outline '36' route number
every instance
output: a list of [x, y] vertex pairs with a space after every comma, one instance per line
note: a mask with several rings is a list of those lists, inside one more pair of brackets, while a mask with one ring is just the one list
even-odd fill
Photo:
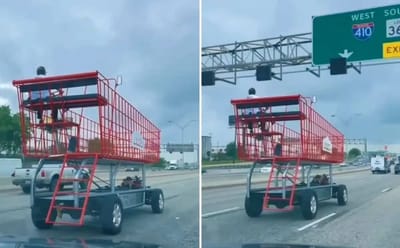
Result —
[[396, 37], [400, 37], [400, 19], [391, 19], [386, 21], [386, 37], [389, 38]]

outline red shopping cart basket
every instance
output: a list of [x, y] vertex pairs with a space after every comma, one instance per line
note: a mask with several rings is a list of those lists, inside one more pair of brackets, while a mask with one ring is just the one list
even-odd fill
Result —
[[37, 78], [18, 80], [13, 80], [13, 85], [17, 87], [22, 131], [22, 149], [25, 156], [39, 158], [57, 154], [70, 153], [96, 153], [101, 158], [119, 160], [124, 160], [150, 163], [158, 161], [160, 157], [160, 130], [134, 107], [115, 91], [115, 80], [106, 78], [98, 71], [85, 73]]
[[344, 135], [332, 125], [312, 108], [310, 99], [304, 97], [300, 95], [293, 95], [291, 96], [267, 97], [248, 99], [239, 99], [230, 101], [234, 105], [235, 119], [235, 128], [238, 151], [238, 155], [241, 160], [252, 161], [257, 161], [270, 160], [275, 157], [287, 159], [296, 159], [326, 163], [341, 163], [344, 159]]

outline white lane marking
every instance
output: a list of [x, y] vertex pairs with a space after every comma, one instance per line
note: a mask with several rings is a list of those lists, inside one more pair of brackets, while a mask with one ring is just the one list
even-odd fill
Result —
[[213, 216], [222, 214], [224, 213], [236, 211], [242, 209], [239, 207], [232, 207], [234, 208], [230, 208], [221, 210], [208, 213], [202, 215], [202, 218], [205, 218]]
[[393, 189], [390, 187], [384, 189], [380, 192], [384, 193]]
[[332, 213], [328, 215], [315, 221], [308, 224], [304, 226], [297, 229], [298, 231], [302, 231], [319, 223], [322, 221], [326, 220], [327, 219], [336, 215], [336, 213]]

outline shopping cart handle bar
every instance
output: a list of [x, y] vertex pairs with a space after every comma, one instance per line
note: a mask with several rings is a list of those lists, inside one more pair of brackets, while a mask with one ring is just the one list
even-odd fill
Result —
[[268, 107], [279, 106], [298, 105], [300, 101], [300, 95], [294, 95], [296, 96], [275, 97], [254, 98], [250, 99], [241, 99], [231, 100], [231, 103], [236, 106], [237, 109], [251, 108]]

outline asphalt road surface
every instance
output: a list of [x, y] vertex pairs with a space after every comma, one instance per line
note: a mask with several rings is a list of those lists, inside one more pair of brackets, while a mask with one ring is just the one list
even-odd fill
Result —
[[399, 210], [400, 202], [400, 175], [388, 174], [373, 175], [368, 171], [335, 176], [335, 182], [342, 184], [346, 184], [349, 192], [349, 203], [345, 206], [338, 206], [336, 199], [320, 203], [318, 213], [314, 220], [304, 220], [299, 210], [283, 213], [263, 213], [259, 218], [249, 218], [243, 209], [245, 193], [245, 186], [240, 186], [209, 189], [204, 189], [202, 195], [202, 235], [203, 247], [241, 247], [241, 244], [254, 243], [285, 243], [323, 245], [334, 245], [354, 247], [400, 247], [400, 214]]
[[70, 239], [103, 239], [117, 241], [130, 241], [161, 245], [164, 247], [198, 247], [198, 239], [199, 234], [198, 227], [199, 223], [198, 192], [198, 174], [196, 170], [189, 173], [181, 175], [169, 175], [162, 177], [148, 178], [148, 184], [149, 186], [162, 188], [166, 199], [165, 204], [165, 211], [161, 214], [153, 214], [150, 206], [144, 206], [140, 208], [129, 211], [125, 216], [121, 234], [113, 236], [103, 234], [98, 219], [91, 217], [86, 218], [85, 226], [79, 227], [57, 226], [49, 230], [39, 230], [35, 228], [31, 222], [29, 203], [29, 195], [24, 195], [20, 190], [0, 192], [1, 201], [0, 208], [0, 236], [9, 235], [20, 238], [47, 238]]

